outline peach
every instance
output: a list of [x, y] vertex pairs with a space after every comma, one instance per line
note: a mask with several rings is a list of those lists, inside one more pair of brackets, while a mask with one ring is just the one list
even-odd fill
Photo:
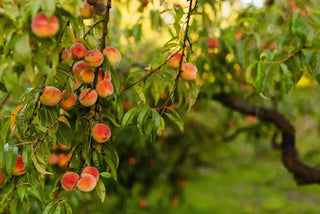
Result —
[[[180, 63], [182, 55], [181, 53], [174, 53], [176, 54], [172, 53], [174, 54], [170, 54], [167, 59], [168, 60], [167, 63], [170, 67], [174, 68], [178, 68], [180, 67]], [[186, 61], [186, 59], [184, 56], [182, 62], [183, 63], [187, 62]]]
[[45, 86], [45, 87], [41, 96], [40, 97], [40, 102], [44, 105], [49, 106], [53, 106], [59, 103], [61, 99], [61, 94], [60, 90], [52, 86]]
[[26, 171], [23, 164], [22, 157], [21, 155], [18, 155], [17, 162], [12, 174], [15, 175], [21, 175], [25, 174]]
[[114, 89], [112, 83], [107, 80], [104, 80], [100, 82], [96, 85], [96, 89], [98, 96], [104, 98], [112, 95], [114, 91]]
[[43, 13], [38, 13], [33, 19], [31, 25], [32, 32], [37, 36], [41, 38], [51, 37], [55, 35], [58, 32], [59, 28], [59, 21], [57, 17], [53, 15], [50, 18], [50, 19]]
[[66, 90], [63, 90], [61, 94], [61, 103], [59, 104], [61, 108], [65, 110], [66, 111], [70, 110], [76, 103], [77, 100], [75, 94], [73, 93], [71, 93], [69, 97], [66, 100], [65, 98], [66, 94]]
[[111, 132], [110, 127], [105, 124], [101, 123], [97, 123], [93, 128], [92, 127], [91, 134], [95, 141], [99, 143], [103, 143], [109, 140], [111, 136]]
[[93, 7], [87, 3], [86, 3], [82, 9], [80, 9], [79, 14], [80, 12], [80, 17], [84, 19], [91, 19], [93, 16]]
[[84, 90], [80, 93], [79, 100], [82, 105], [86, 107], [87, 107], [91, 106], [95, 104], [97, 100], [97, 94], [96, 90], [92, 89], [86, 89]]
[[81, 43], [76, 43], [72, 45], [70, 50], [71, 54], [71, 58], [74, 60], [79, 60], [83, 58], [84, 58], [84, 57], [88, 51], [86, 47]]
[[209, 38], [206, 42], [207, 47], [210, 48], [217, 48], [218, 46], [218, 41], [217, 40], [213, 38]]
[[65, 49], [63, 49], [61, 53], [61, 62], [64, 63], [68, 63], [70, 59], [70, 53]]
[[84, 192], [88, 192], [92, 191], [95, 187], [97, 183], [96, 179], [90, 174], [83, 174], [80, 179], [77, 184], [78, 189]]
[[111, 73], [109, 72], [104, 78], [105, 80], [110, 81], [111, 81]]
[[86, 67], [87, 69], [87, 67], [84, 62], [78, 62], [78, 63], [74, 65], [73, 70], [73, 72], [75, 76], [79, 81], [80, 79], [80, 77], [79, 76], [81, 71], [85, 69]]
[[66, 167], [67, 167], [68, 163], [72, 156], [72, 153], [69, 153], [66, 155], [62, 153], [60, 155], [59, 153], [58, 159], [58, 163], [59, 167], [63, 168]]
[[0, 186], [4, 181], [4, 174], [2, 173], [0, 173]]
[[197, 69], [195, 65], [194, 67], [194, 65], [190, 63], [186, 63], [182, 65], [181, 72], [182, 70], [181, 75], [181, 77], [186, 80], [193, 80], [195, 79], [197, 74]]
[[79, 178], [79, 175], [77, 173], [73, 172], [69, 172], [71, 171], [64, 173], [64, 175], [62, 177], [60, 182], [62, 187], [66, 190], [68, 191], [72, 191], [76, 189], [76, 185]]
[[54, 165], [58, 163], [58, 156], [57, 155], [53, 153], [53, 154], [50, 155], [49, 165], [50, 163], [50, 165]]
[[99, 180], [99, 172], [97, 168], [93, 167], [85, 167], [82, 172], [81, 175], [88, 174], [92, 175], [95, 179], [97, 183]]
[[60, 149], [66, 151], [70, 149], [70, 146], [68, 145], [63, 144], [59, 142], [58, 141], [58, 145]]
[[85, 84], [89, 84], [93, 82], [95, 77], [94, 71], [90, 68], [86, 68], [84, 69], [83, 69], [80, 73], [79, 77], [81, 82]]
[[104, 72], [102, 68], [99, 68], [98, 77], [97, 83], [98, 82], [99, 82], [103, 80], [105, 75], [104, 76]]
[[85, 56], [84, 59], [84, 63], [85, 61], [86, 66], [94, 68], [98, 67], [102, 64], [104, 59], [103, 55], [99, 50], [95, 49], [88, 51]]
[[119, 64], [121, 60], [121, 54], [116, 48], [109, 46], [110, 47], [106, 47], [103, 51], [103, 56], [104, 54], [107, 58], [111, 66], [114, 67], [118, 65], [119, 65]]
[[93, 7], [94, 11], [95, 14], [101, 16], [105, 14], [106, 10], [106, 6], [104, 1], [102, 0], [97, 0]]

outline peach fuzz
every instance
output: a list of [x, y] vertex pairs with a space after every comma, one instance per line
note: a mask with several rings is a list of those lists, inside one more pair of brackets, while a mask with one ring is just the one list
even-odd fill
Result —
[[66, 90], [63, 90], [61, 94], [61, 104], [60, 102], [59, 106], [66, 111], [70, 110], [76, 103], [77, 100], [75, 94], [73, 93], [72, 92], [66, 100], [65, 98], [66, 94]]
[[79, 100], [82, 105], [86, 107], [87, 107], [91, 106], [95, 104], [97, 100], [97, 94], [96, 90], [92, 89], [86, 89], [84, 90], [80, 93]]
[[97, 168], [93, 167], [85, 167], [82, 172], [81, 175], [88, 174], [92, 175], [95, 179], [97, 183], [99, 180], [99, 172]]
[[[180, 63], [182, 55], [181, 53], [174, 53], [176, 54], [172, 53], [174, 54], [170, 54], [167, 59], [168, 60], [167, 63], [170, 67], [174, 68], [178, 68], [180, 67]], [[186, 58], [184, 56], [183, 59], [182, 63], [185, 63], [186, 62]]]
[[85, 61], [86, 66], [93, 68], [99, 67], [103, 62], [104, 58], [102, 53], [99, 50], [95, 49], [93, 50], [91, 50], [87, 52], [84, 58], [84, 63]]
[[66, 190], [68, 191], [72, 191], [76, 189], [76, 187], [75, 187], [79, 178], [79, 175], [77, 173], [73, 172], [66, 172], [62, 177], [60, 182], [62, 187]]
[[84, 58], [84, 57], [88, 51], [86, 47], [82, 44], [80, 43], [76, 43], [72, 45], [70, 50], [71, 54], [71, 58], [75, 60], [79, 60], [83, 58]]
[[87, 68], [83, 69], [80, 73], [79, 78], [81, 82], [85, 84], [89, 84], [93, 82], [95, 77], [94, 71], [90, 68]]
[[80, 179], [77, 184], [78, 189], [84, 192], [88, 192], [92, 191], [95, 187], [97, 183], [96, 179], [90, 174], [83, 174]]
[[96, 85], [96, 89], [98, 96], [104, 98], [112, 95], [114, 91], [114, 89], [112, 83], [107, 80], [104, 80], [100, 82]]
[[194, 64], [188, 63], [186, 63], [182, 65], [181, 72], [182, 70], [181, 75], [181, 77], [186, 80], [194, 80], [196, 78], [197, 74], [197, 70], [196, 66], [192, 65]]
[[61, 62], [64, 63], [68, 63], [68, 62], [70, 59], [70, 53], [65, 49], [63, 49], [61, 53]]
[[119, 65], [119, 64], [121, 60], [121, 54], [116, 48], [109, 46], [110, 47], [106, 47], [103, 51], [103, 56], [104, 54], [107, 58], [111, 66], [114, 67], [118, 65]]
[[59, 21], [57, 17], [53, 15], [49, 18], [43, 13], [38, 13], [33, 19], [31, 25], [32, 32], [37, 36], [41, 38], [44, 38], [53, 36], [58, 32], [59, 28]]
[[40, 102], [44, 105], [49, 106], [53, 106], [59, 103], [61, 99], [61, 94], [60, 90], [52, 86], [45, 86], [45, 87], [41, 96], [40, 97]]
[[86, 3], [83, 8], [80, 9], [79, 14], [80, 12], [80, 17], [84, 19], [89, 19], [93, 17], [93, 12], [94, 14], [93, 8], [92, 6], [87, 3]]
[[12, 174], [15, 175], [21, 175], [25, 174], [26, 171], [23, 164], [22, 157], [21, 155], [18, 155], [17, 162]]
[[73, 70], [74, 76], [75, 74], [76, 79], [80, 80], [80, 77], [79, 76], [82, 70], [84, 70], [86, 67], [87, 69], [87, 67], [84, 62], [78, 62], [78, 63], [74, 65]]
[[110, 127], [105, 124], [101, 123], [97, 123], [93, 128], [92, 127], [91, 134], [95, 141], [99, 143], [103, 143], [109, 140], [111, 136], [111, 132]]

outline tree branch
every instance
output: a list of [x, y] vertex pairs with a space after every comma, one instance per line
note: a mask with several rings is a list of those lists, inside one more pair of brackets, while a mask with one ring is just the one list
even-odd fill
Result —
[[282, 136], [281, 150], [282, 154], [282, 161], [287, 170], [292, 173], [297, 184], [301, 185], [308, 184], [312, 184], [316, 183], [320, 184], [320, 169], [310, 167], [303, 163], [300, 159], [297, 151], [295, 147], [295, 130], [293, 126], [290, 122], [284, 115], [273, 109], [251, 105], [243, 101], [244, 100], [237, 99], [227, 94], [218, 94], [213, 96], [213, 100], [214, 99], [220, 102], [224, 105], [230, 108], [238, 111], [245, 114], [250, 114], [255, 116], [262, 121], [270, 122], [274, 124], [281, 130]]

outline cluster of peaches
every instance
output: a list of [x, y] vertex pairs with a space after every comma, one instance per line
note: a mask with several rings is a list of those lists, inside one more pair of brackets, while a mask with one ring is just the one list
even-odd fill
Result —
[[85, 167], [82, 171], [80, 177], [77, 173], [69, 171], [65, 173], [62, 177], [60, 182], [62, 187], [66, 190], [69, 191], [73, 191], [77, 188], [82, 191], [84, 192], [88, 192], [93, 190], [99, 180], [99, 171], [94, 167]]
[[[185, 56], [183, 56], [181, 70], [181, 77], [186, 80], [193, 80], [196, 78], [197, 74], [197, 70], [196, 66], [190, 63], [186, 63], [186, 59]], [[167, 59], [167, 63], [170, 67], [175, 68], [180, 68], [180, 63], [182, 56], [182, 54], [180, 53], [172, 53], [174, 54], [170, 54]]]

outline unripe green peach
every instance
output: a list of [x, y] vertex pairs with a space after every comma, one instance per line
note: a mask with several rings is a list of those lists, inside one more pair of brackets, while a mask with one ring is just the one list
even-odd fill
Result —
[[[180, 67], [180, 63], [182, 55], [181, 53], [172, 53], [174, 54], [170, 54], [167, 59], [168, 60], [167, 63], [170, 67], [174, 68], [178, 68]], [[183, 59], [182, 63], [186, 62], [186, 58], [184, 56]]]
[[84, 192], [88, 192], [92, 191], [95, 187], [97, 183], [96, 179], [90, 174], [83, 174], [80, 179], [77, 184], [78, 189]]
[[182, 65], [181, 72], [182, 70], [181, 75], [181, 77], [186, 80], [193, 80], [195, 79], [197, 74], [197, 69], [195, 65], [194, 67], [194, 65], [190, 63], [186, 63]]
[[119, 65], [119, 64], [121, 60], [121, 54], [116, 48], [109, 46], [110, 47], [106, 47], [103, 51], [103, 55], [105, 55], [110, 63], [111, 66], [113, 67]]
[[91, 133], [91, 134], [95, 141], [99, 143], [103, 143], [109, 140], [111, 136], [111, 132], [110, 127], [103, 123], [98, 123], [92, 128]]
[[84, 61], [87, 67], [95, 68], [100, 66], [103, 62], [104, 58], [102, 53], [99, 50], [95, 49], [93, 50], [91, 50], [87, 52], [85, 56]]
[[50, 19], [43, 13], [38, 13], [33, 19], [31, 25], [32, 32], [37, 36], [41, 38], [51, 37], [55, 35], [58, 32], [59, 28], [59, 21], [57, 17], [53, 15], [50, 18]]
[[66, 90], [63, 90], [61, 94], [61, 103], [59, 104], [61, 108], [65, 110], [66, 111], [70, 110], [76, 103], [77, 100], [75, 94], [73, 93], [70, 94], [69, 98], [65, 99], [66, 94]]
[[25, 174], [26, 171], [23, 164], [22, 157], [23, 156], [19, 155], [18, 156], [17, 162], [12, 174], [15, 175], [21, 175]]
[[104, 98], [112, 95], [114, 91], [114, 89], [111, 82], [107, 80], [104, 80], [100, 82], [96, 85], [96, 89], [98, 96]]
[[79, 175], [77, 173], [73, 172], [66, 172], [62, 177], [60, 182], [63, 188], [68, 191], [72, 191], [76, 189], [76, 185], [79, 178]]
[[88, 174], [92, 175], [95, 179], [97, 183], [99, 179], [99, 172], [97, 168], [93, 167], [85, 167], [82, 172], [81, 175]]
[[86, 47], [81, 43], [76, 43], [72, 45], [70, 50], [71, 54], [71, 58], [75, 60], [79, 60], [83, 58], [84, 58], [85, 55], [88, 51]]
[[89, 84], [93, 82], [95, 77], [94, 71], [90, 68], [86, 68], [84, 69], [83, 69], [80, 73], [79, 77], [81, 82], [85, 84]]
[[52, 86], [45, 86], [45, 87], [41, 96], [40, 97], [40, 102], [44, 105], [49, 106], [53, 106], [59, 103], [61, 99], [61, 94], [60, 90]]
[[87, 107], [91, 106], [95, 104], [97, 100], [97, 94], [96, 90], [92, 89], [86, 89], [84, 90], [80, 93], [79, 100], [82, 105], [86, 107]]
[[76, 79], [80, 80], [80, 76], [79, 76], [82, 70], [84, 70], [86, 67], [87, 69], [87, 67], [84, 62], [78, 62], [78, 63], [74, 65], [73, 70], [74, 76], [75, 74]]
[[91, 19], [93, 16], [93, 7], [87, 3], [86, 3], [82, 9], [80, 9], [79, 14], [80, 12], [80, 17], [84, 19]]

